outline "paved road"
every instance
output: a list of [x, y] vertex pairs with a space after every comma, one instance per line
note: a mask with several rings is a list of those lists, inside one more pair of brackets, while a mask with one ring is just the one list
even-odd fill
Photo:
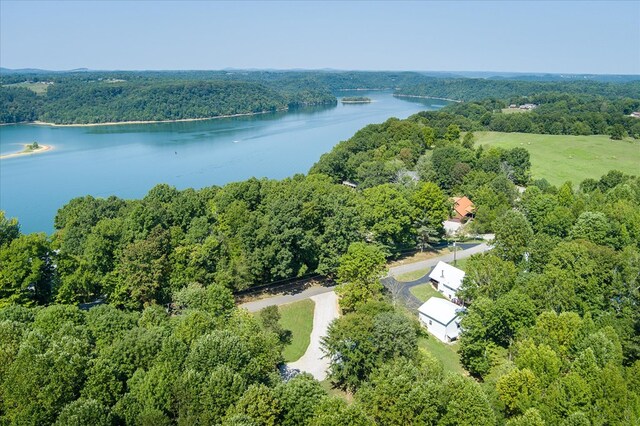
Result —
[[[453, 262], [453, 253], [422, 261], [396, 267], [390, 268], [388, 276], [381, 280], [382, 284], [390, 291], [393, 297], [401, 301], [407, 307], [411, 309], [417, 309], [423, 302], [414, 296], [410, 291], [411, 288], [429, 282], [428, 274], [413, 281], [409, 282], [399, 282], [394, 278], [398, 275], [418, 270], [431, 269], [440, 261], [449, 262]], [[474, 254], [484, 252], [493, 248], [485, 243], [480, 244], [466, 245], [460, 245], [465, 249], [457, 251], [456, 259], [464, 259]]]
[[[244, 303], [238, 306], [253, 312], [258, 311], [270, 305], [282, 305], [310, 298], [317, 295], [331, 292], [336, 288], [333, 286], [329, 287], [321, 286], [312, 286], [298, 293], [278, 295], [256, 301]], [[408, 272], [412, 272], [417, 270], [433, 268], [439, 261], [449, 262], [453, 262], [453, 253], [451, 253], [426, 260], [390, 268], [388, 277], [393, 277]], [[457, 251], [456, 259], [464, 259], [474, 254], [484, 252], [492, 248], [486, 243], [482, 243], [466, 249]], [[420, 279], [410, 283], [401, 283], [401, 286], [405, 288], [404, 294], [409, 294], [408, 289], [414, 285], [420, 284], [427, 281]], [[385, 277], [382, 282], [386, 285], [388, 281]]]
[[304, 355], [297, 361], [288, 364], [289, 369], [297, 369], [312, 374], [315, 379], [321, 381], [326, 378], [328, 369], [331, 361], [325, 357], [321, 347], [321, 341], [323, 337], [327, 335], [327, 331], [331, 322], [339, 316], [338, 303], [338, 298], [334, 291], [323, 293], [311, 297], [315, 304], [313, 323], [313, 328], [310, 337], [310, 343]]
[[[296, 369], [310, 373], [318, 380], [322, 382], [326, 377], [330, 362], [325, 358], [320, 346], [322, 337], [326, 336], [329, 324], [339, 316], [338, 298], [334, 291], [335, 287], [313, 286], [298, 293], [279, 295], [264, 299], [239, 305], [239, 307], [255, 312], [271, 305], [281, 305], [311, 298], [315, 303], [313, 327], [310, 337], [310, 344], [305, 353], [299, 360], [287, 365], [288, 369]], [[429, 281], [426, 276], [412, 282], [404, 283], [396, 281], [394, 276], [412, 271], [431, 268], [441, 261], [449, 262], [453, 261], [453, 254], [449, 254], [418, 262], [390, 268], [388, 276], [382, 279], [382, 283], [389, 289], [395, 288], [398, 295], [406, 306], [415, 309], [421, 305], [421, 301], [410, 293], [409, 288]], [[456, 258], [463, 259], [475, 254], [492, 249], [485, 242], [457, 252]]]
[[[389, 276], [394, 276], [423, 269], [433, 268], [440, 260], [448, 263], [453, 261], [454, 257], [453, 253], [448, 254], [417, 262], [398, 266], [389, 269]], [[481, 253], [489, 250], [493, 248], [486, 243], [481, 243], [470, 248], [462, 250], [458, 250], [456, 254], [456, 259], [463, 259], [469, 257], [474, 254]]]
[[329, 287], [321, 286], [312, 286], [298, 293], [279, 295], [251, 302], [249, 302], [239, 305], [239, 307], [249, 310], [251, 312], [256, 312], [268, 306], [275, 305], [282, 305], [310, 298], [317, 295], [332, 292], [336, 288], [333, 286]]

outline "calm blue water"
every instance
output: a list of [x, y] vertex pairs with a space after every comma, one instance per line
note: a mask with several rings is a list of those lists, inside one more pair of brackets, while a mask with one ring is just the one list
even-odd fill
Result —
[[[419, 111], [444, 107], [443, 101], [398, 99], [385, 92], [358, 93], [376, 101], [369, 104], [353, 104], [322, 108], [309, 108], [285, 113], [190, 122], [89, 127], [56, 127], [29, 125], [0, 126], [0, 153], [4, 154], [22, 150], [22, 145], [33, 141], [55, 147], [52, 151], [40, 154], [0, 160], [0, 210], [4, 210], [7, 216], [19, 218], [22, 232], [53, 232], [53, 219], [58, 209], [72, 198], [89, 194], [98, 197], [114, 195], [124, 198], [141, 198], [157, 183], [167, 183], [181, 189], [190, 187], [198, 188], [256, 177], [281, 178], [308, 171], [320, 156], [367, 124], [383, 122], [390, 117], [405, 118]], [[354, 94], [343, 92], [338, 96], [348, 96]]]

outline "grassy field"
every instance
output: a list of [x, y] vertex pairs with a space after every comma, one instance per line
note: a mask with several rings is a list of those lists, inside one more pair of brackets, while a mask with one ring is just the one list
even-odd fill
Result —
[[418, 347], [432, 354], [436, 358], [442, 362], [446, 371], [453, 371], [465, 375], [467, 374], [460, 362], [460, 357], [457, 351], [458, 344], [455, 343], [447, 345], [430, 335], [427, 338], [423, 337], [419, 338], [418, 343]]
[[488, 145], [506, 148], [523, 147], [527, 149], [531, 155], [532, 175], [533, 179], [544, 178], [554, 185], [558, 185], [570, 180], [575, 186], [588, 177], [597, 179], [611, 170], [616, 169], [628, 174], [640, 175], [640, 141], [628, 138], [621, 141], [611, 140], [608, 135], [576, 136], [489, 132], [476, 132], [476, 145]]
[[421, 301], [424, 302], [432, 297], [436, 297], [445, 299], [445, 296], [433, 288], [433, 287], [430, 283], [421, 284], [410, 288], [410, 293]]
[[395, 277], [397, 281], [402, 282], [410, 282], [418, 279], [426, 275], [432, 269], [430, 268], [425, 268], [427, 269], [422, 269], [414, 271], [401, 274]]
[[20, 82], [22, 83], [17, 83], [5, 85], [5, 87], [23, 87], [33, 91], [34, 92], [39, 95], [46, 93], [50, 85], [43, 83], [39, 82], [35, 83], [27, 82]]
[[522, 109], [516, 108], [505, 108], [500, 111], [505, 114], [522, 113], [526, 113], [531, 111], [529, 110]]
[[466, 265], [468, 258], [464, 258], [466, 259], [458, 259], [456, 263], [456, 265], [454, 265], [454, 262], [449, 262], [450, 265], [455, 266], [455, 267], [464, 271], [466, 267]]
[[315, 304], [312, 300], [309, 299], [280, 306], [279, 309], [281, 315], [280, 324], [283, 328], [292, 332], [292, 338], [291, 343], [284, 348], [283, 355], [286, 362], [290, 362], [298, 360], [305, 352], [310, 342], [310, 335], [313, 325], [313, 319]]

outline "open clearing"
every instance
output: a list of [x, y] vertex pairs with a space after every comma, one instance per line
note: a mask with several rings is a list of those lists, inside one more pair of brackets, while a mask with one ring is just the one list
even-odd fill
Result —
[[615, 169], [627, 174], [638, 175], [640, 171], [640, 141], [629, 138], [620, 141], [612, 140], [607, 135], [575, 136], [490, 132], [476, 132], [476, 145], [487, 145], [505, 148], [524, 147], [530, 152], [532, 165], [531, 170], [533, 179], [544, 178], [554, 185], [560, 185], [566, 181], [571, 181], [573, 185], [577, 185], [586, 178], [598, 179], [609, 171]]
[[453, 261], [449, 262], [448, 263], [453, 266], [464, 271], [466, 271], [466, 263], [467, 265], [468, 258], [463, 258], [465, 259], [460, 259], [455, 262], [455, 265]]
[[283, 356], [286, 362], [298, 360], [305, 352], [310, 342], [310, 337], [313, 325], [313, 320], [315, 303], [312, 300], [308, 299], [284, 305], [278, 307], [281, 315], [280, 324], [285, 330], [290, 330], [292, 333], [291, 343], [285, 346], [283, 352]]
[[457, 353], [458, 343], [448, 344], [443, 343], [433, 336], [429, 335], [428, 337], [419, 337], [418, 344], [419, 348], [431, 354], [443, 364], [445, 371], [450, 371], [466, 375], [468, 374], [461, 365], [459, 353]]
[[4, 85], [6, 87], [21, 87], [26, 88], [34, 92], [39, 95], [42, 95], [46, 93], [50, 85], [44, 82], [23, 82], [19, 83], [16, 83]]
[[505, 108], [500, 111], [505, 114], [522, 113], [526, 113], [531, 111], [529, 110], [517, 108]]
[[395, 277], [397, 281], [402, 282], [409, 282], [414, 281], [425, 276], [425, 275], [429, 273], [432, 268], [428, 268], [424, 269], [421, 269], [401, 274]]
[[417, 298], [422, 302], [425, 302], [432, 297], [442, 298], [443, 299], [447, 299], [444, 295], [434, 289], [431, 283], [424, 283], [426, 284], [421, 284], [410, 288], [409, 291]]

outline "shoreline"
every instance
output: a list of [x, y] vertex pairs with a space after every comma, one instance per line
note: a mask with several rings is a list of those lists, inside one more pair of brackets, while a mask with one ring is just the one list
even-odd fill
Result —
[[339, 89], [335, 89], [336, 92], [345, 91], [390, 91], [398, 88], [388, 87], [390, 88], [353, 88]]
[[23, 156], [38, 154], [53, 150], [54, 147], [51, 145], [39, 145], [39, 148], [33, 150], [29, 150], [28, 151], [26, 147], [30, 144], [24, 144], [25, 150], [18, 152], [11, 153], [2, 155], [0, 155], [0, 160], [5, 159], [13, 158]]
[[417, 95], [396, 94], [394, 92], [393, 96], [396, 97], [418, 98], [425, 99], [430, 99], [441, 100], [458, 103], [464, 103], [462, 102], [464, 101], [447, 98], [429, 96]]
[[290, 108], [283, 108], [272, 111], [266, 111], [247, 113], [242, 113], [200, 118], [174, 119], [172, 120], [150, 120], [128, 121], [96, 123], [72, 124], [60, 124], [38, 121], [38, 120], [30, 122], [16, 123], [7, 123], [10, 124], [25, 124], [41, 126], [60, 127], [85, 127], [108, 126], [126, 125], [145, 124], [172, 123], [214, 120], [217, 119], [259, 115], [288, 111]]

